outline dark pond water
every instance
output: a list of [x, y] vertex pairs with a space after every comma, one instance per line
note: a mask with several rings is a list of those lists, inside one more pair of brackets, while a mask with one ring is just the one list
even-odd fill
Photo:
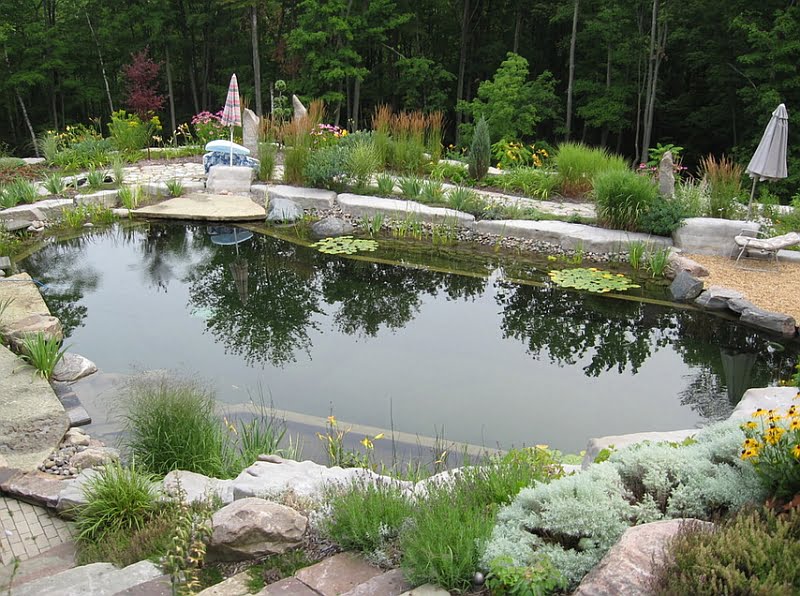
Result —
[[[694, 311], [565, 291], [535, 282], [544, 279], [531, 262], [499, 255], [466, 256], [430, 246], [399, 253], [388, 240], [378, 257], [455, 267], [470, 261], [471, 276], [324, 255], [303, 246], [258, 233], [238, 246], [214, 244], [206, 226], [154, 225], [117, 227], [49, 245], [20, 263], [20, 267], [45, 284], [47, 304], [65, 325], [70, 349], [93, 359], [104, 374], [127, 375], [150, 369], [173, 369], [205, 379], [215, 388], [219, 400], [231, 404], [246, 402], [260, 386], [278, 409], [325, 417], [332, 411], [340, 420], [426, 435], [446, 435], [447, 439], [492, 447], [544, 443], [563, 450], [580, 451], [590, 436], [685, 428], [726, 416], [747, 387], [767, 384], [789, 375], [797, 354], [796, 345], [782, 347], [770, 338], [726, 320]], [[534, 285], [502, 281], [508, 275], [530, 277]]]

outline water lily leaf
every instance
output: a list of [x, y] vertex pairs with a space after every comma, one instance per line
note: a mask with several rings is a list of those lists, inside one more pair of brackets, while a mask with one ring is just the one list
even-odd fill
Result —
[[625, 291], [632, 288], [641, 287], [622, 274], [614, 274], [594, 268], [573, 268], [575, 269], [553, 270], [548, 273], [553, 283], [561, 287], [578, 289], [594, 293], [607, 293], [613, 291]]
[[315, 243], [312, 246], [318, 249], [321, 253], [334, 255], [339, 254], [354, 254], [360, 251], [374, 251], [378, 248], [378, 244], [375, 240], [356, 239], [351, 236], [342, 236], [336, 237], [326, 238]]

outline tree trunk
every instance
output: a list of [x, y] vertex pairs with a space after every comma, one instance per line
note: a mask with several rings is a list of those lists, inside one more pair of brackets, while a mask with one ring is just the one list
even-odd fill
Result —
[[85, 11], [86, 19], [96, 46], [97, 51], [101, 68], [101, 71], [105, 86], [109, 107], [112, 114], [115, 111], [113, 105], [110, 89], [103, 59], [99, 42], [89, 16], [88, 11]]
[[579, 4], [580, 0], [575, 0], [572, 24], [572, 30], [570, 43], [569, 66], [566, 115], [565, 128], [565, 141], [569, 141], [571, 133], [572, 119], [573, 87], [574, 82], [575, 56], [578, 16], [579, 12]]
[[[607, 57], [606, 80], [606, 98], [608, 99], [610, 95], [611, 85], [611, 75], [612, 53], [612, 47], [610, 43], [607, 46]], [[609, 129], [608, 123], [603, 128], [601, 135], [601, 146], [605, 147], [608, 141]]]
[[30, 121], [26, 107], [22, 98], [19, 91], [15, 91], [16, 96], [22, 111], [24, 119], [30, 135], [32, 144], [36, 157], [40, 156], [33, 127]]
[[640, 163], [646, 163], [648, 156], [648, 151], [652, 130], [652, 103], [655, 97], [655, 78], [657, 70], [657, 46], [656, 48], [659, 0], [653, 0], [651, 18], [651, 25], [647, 77], [645, 87], [645, 104], [642, 128], [642, 143], [640, 157]]
[[171, 66], [170, 54], [169, 50], [169, 46], [167, 43], [165, 50], [165, 54], [166, 62], [165, 66], [167, 78], [168, 95], [170, 111], [172, 138], [173, 145], [177, 144], [176, 134], [177, 130], [177, 125], [175, 111], [175, 107]]
[[257, 5], [255, 1], [251, 7], [251, 22], [252, 44], [254, 79], [255, 109], [257, 115], [261, 118], [262, 114], [261, 79], [261, 72], [259, 51], [258, 28], [258, 20]]
[[359, 122], [360, 94], [360, 89], [361, 79], [357, 76], [354, 81], [353, 90], [353, 99], [352, 122], [352, 131], [358, 130]]
[[[456, 103], [462, 99], [464, 94], [464, 84], [467, 55], [467, 45], [469, 33], [469, 23], [470, 17], [469, 13], [470, 5], [470, 0], [464, 0], [461, 28], [461, 40], [459, 61], [457, 85], [456, 96]], [[456, 122], [455, 141], [456, 145], [460, 145], [460, 125], [463, 119], [462, 111], [456, 110]]]
[[52, 117], [54, 125], [54, 130], [58, 131], [59, 127], [58, 111], [57, 98], [57, 74], [56, 70], [51, 72], [52, 77], [51, 100], [51, 107]]
[[515, 26], [513, 42], [512, 51], [514, 53], [518, 53], [520, 36], [522, 25], [522, 11], [519, 7], [516, 12]]

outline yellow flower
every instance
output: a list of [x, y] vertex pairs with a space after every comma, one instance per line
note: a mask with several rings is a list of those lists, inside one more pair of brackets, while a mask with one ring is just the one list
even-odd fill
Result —
[[771, 423], [777, 422], [783, 418], [780, 414], [775, 413], [771, 413], [773, 412], [771, 409], [770, 413], [771, 412], [768, 418], [768, 422]]
[[795, 458], [800, 459], [800, 443], [799, 445], [795, 445], [792, 450], [792, 454]]
[[767, 443], [771, 445], [774, 445], [778, 443], [786, 430], [780, 427], [772, 426], [768, 428], [764, 434], [764, 438]]
[[361, 443], [365, 448], [369, 450], [373, 449], [374, 446], [372, 442], [369, 438], [370, 437], [364, 437], [364, 438], [361, 442]]
[[796, 405], [792, 405], [787, 411], [787, 415], [793, 417], [798, 416], [797, 407]]
[[755, 412], [752, 415], [752, 417], [765, 417], [769, 415], [769, 412], [761, 408], [757, 408]]
[[758, 425], [755, 421], [749, 421], [744, 424], [744, 428], [747, 429], [756, 429]]
[[796, 430], [800, 430], [800, 419], [795, 418], [791, 420], [790, 424], [789, 429], [793, 431]]
[[335, 416], [331, 415], [327, 417], [327, 424], [329, 424], [333, 426], [336, 426], [337, 422], [335, 418]]
[[380, 433], [376, 435], [373, 440], [379, 440], [384, 438], [385, 434], [384, 433]]
[[549, 449], [549, 445], [547, 444], [539, 444], [535, 445], [535, 448], [541, 450], [545, 450]]
[[757, 456], [757, 453], [752, 450], [746, 449], [744, 451], [743, 449], [740, 456], [742, 460], [746, 460]]

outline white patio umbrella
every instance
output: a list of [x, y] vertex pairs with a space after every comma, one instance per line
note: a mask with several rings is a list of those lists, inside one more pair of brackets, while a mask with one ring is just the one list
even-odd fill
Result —
[[230, 154], [230, 165], [232, 165], [233, 147], [233, 132], [234, 126], [241, 126], [242, 122], [240, 100], [237, 77], [233, 74], [230, 81], [223, 113], [221, 119], [221, 123], [226, 126], [230, 126], [230, 139], [231, 143]]
[[788, 131], [788, 114], [784, 104], [780, 104], [774, 111], [758, 146], [745, 171], [753, 180], [748, 210], [748, 220], [750, 217], [753, 199], [757, 181], [763, 181], [768, 180], [773, 181], [788, 177], [786, 159], [787, 153]]

